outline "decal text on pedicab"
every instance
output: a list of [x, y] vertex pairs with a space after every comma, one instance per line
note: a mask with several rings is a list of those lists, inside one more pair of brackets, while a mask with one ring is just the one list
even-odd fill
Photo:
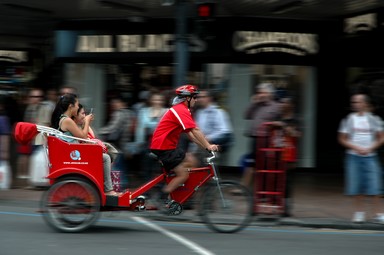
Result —
[[89, 163], [87, 162], [80, 162], [81, 158], [81, 155], [79, 151], [77, 150], [75, 150], [70, 152], [70, 158], [75, 161], [67, 162], [62, 162], [65, 164], [77, 164], [81, 165], [79, 164], [85, 165]]

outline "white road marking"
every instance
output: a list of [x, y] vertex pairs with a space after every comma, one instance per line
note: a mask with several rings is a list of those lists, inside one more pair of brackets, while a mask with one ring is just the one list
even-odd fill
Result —
[[199, 254], [206, 255], [215, 255], [215, 254], [193, 242], [192, 242], [177, 234], [167, 230], [149, 221], [148, 221], [141, 217], [135, 216], [132, 217], [132, 219], [145, 225], [161, 233], [178, 242], [191, 249]]

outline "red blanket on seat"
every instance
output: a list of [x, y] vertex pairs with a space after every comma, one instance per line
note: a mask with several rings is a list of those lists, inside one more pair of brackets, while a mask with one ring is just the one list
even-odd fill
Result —
[[28, 144], [38, 133], [36, 124], [32, 123], [24, 122], [17, 122], [14, 129], [14, 136], [16, 141], [21, 144]]

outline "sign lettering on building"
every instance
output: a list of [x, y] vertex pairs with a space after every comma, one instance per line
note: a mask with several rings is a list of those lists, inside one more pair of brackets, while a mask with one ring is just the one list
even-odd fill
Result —
[[[150, 53], [159, 52], [170, 52], [174, 51], [175, 45], [175, 39], [173, 34], [144, 34], [139, 35], [80, 35], [77, 37], [76, 52], [80, 53], [123, 52], [152, 52]], [[202, 52], [206, 50], [206, 43], [194, 35], [188, 36], [189, 48], [191, 52]]]
[[316, 54], [319, 48], [316, 34], [298, 33], [272, 32], [243, 31], [236, 31], [233, 35], [232, 42], [233, 46], [236, 51], [243, 52], [247, 54], [254, 54], [266, 52], [279, 52], [286, 53], [294, 55], [303, 56], [311, 54]]
[[27, 62], [28, 60], [28, 53], [25, 51], [7, 50], [0, 50], [0, 61], [13, 62], [15, 63], [20, 62]]
[[377, 15], [374, 13], [368, 13], [370, 14], [366, 14], [353, 17], [345, 19], [344, 22], [344, 32], [350, 34], [356, 33], [362, 31], [370, 31], [376, 28], [377, 26]]

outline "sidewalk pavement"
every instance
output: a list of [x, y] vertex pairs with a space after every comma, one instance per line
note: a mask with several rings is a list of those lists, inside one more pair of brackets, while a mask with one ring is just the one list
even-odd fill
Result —
[[[255, 216], [253, 225], [266, 226], [293, 226], [315, 228], [345, 229], [354, 230], [375, 230], [384, 231], [384, 224], [374, 223], [369, 217], [365, 223], [352, 223], [351, 220], [353, 212], [353, 202], [347, 196], [343, 195], [343, 177], [337, 174], [309, 173], [301, 172], [303, 173], [296, 173], [293, 182], [293, 192], [292, 197], [293, 203], [292, 216], [283, 218], [274, 216]], [[23, 201], [39, 201], [44, 190], [9, 189], [11, 190], [0, 190], [0, 203], [5, 200], [12, 201], [18, 200]], [[163, 220], [167, 220], [199, 221], [196, 213], [192, 210], [185, 210], [181, 215], [175, 216], [163, 216]], [[222, 174], [222, 179], [233, 179], [238, 180], [240, 176], [232, 174]], [[368, 211], [368, 216], [374, 217]]]

